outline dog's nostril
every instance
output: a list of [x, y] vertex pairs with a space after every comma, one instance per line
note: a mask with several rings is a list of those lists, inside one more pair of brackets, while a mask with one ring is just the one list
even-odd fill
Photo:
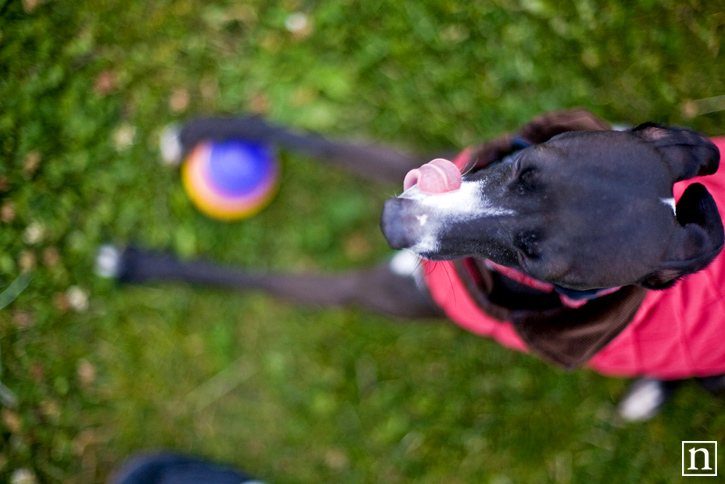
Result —
[[411, 170], [406, 176], [404, 180], [404, 191], [416, 185], [421, 192], [429, 194], [437, 194], [454, 191], [460, 188], [461, 182], [461, 174], [458, 168], [451, 162], [441, 158], [437, 158], [416, 169]]

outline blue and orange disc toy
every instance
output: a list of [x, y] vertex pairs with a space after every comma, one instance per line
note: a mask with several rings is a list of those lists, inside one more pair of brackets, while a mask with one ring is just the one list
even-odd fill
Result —
[[220, 142], [209, 141], [198, 144], [189, 155], [182, 167], [182, 183], [193, 204], [203, 213], [215, 219], [230, 221], [251, 216], [257, 213], [271, 201], [277, 191], [279, 179], [278, 163], [270, 146], [233, 139]]

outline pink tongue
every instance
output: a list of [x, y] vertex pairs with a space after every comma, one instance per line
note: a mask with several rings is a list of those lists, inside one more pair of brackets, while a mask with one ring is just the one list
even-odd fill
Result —
[[451, 162], [442, 158], [438, 158], [431, 161], [416, 169], [411, 170], [405, 177], [404, 182], [404, 191], [418, 184], [419, 190], [424, 193], [431, 194], [439, 194], [459, 189], [461, 184], [461, 174], [458, 168]]

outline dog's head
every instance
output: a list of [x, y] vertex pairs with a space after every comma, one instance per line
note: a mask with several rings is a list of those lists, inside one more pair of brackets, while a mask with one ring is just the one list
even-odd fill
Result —
[[392, 248], [410, 250], [427, 259], [446, 260], [470, 256], [482, 257], [519, 270], [536, 279], [574, 290], [587, 290], [636, 284], [657, 289], [670, 286], [680, 277], [701, 270], [714, 259], [723, 247], [723, 225], [714, 200], [702, 184], [689, 186], [675, 207], [673, 184], [678, 181], [714, 173], [719, 165], [719, 151], [711, 142], [693, 131], [650, 124], [645, 124], [627, 131], [572, 131], [557, 135], [543, 143], [526, 148], [502, 161], [480, 162], [463, 176], [460, 188], [437, 194], [426, 194], [415, 184], [400, 196], [386, 201], [380, 227]]

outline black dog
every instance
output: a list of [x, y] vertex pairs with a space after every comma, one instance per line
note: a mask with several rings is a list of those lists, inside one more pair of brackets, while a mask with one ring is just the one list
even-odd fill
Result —
[[482, 163], [475, 158], [459, 189], [441, 194], [424, 194], [414, 186], [400, 196], [387, 202], [382, 217], [382, 231], [393, 249], [408, 249], [428, 260], [447, 260], [469, 257], [487, 258], [499, 264], [516, 268], [535, 279], [573, 290], [583, 291], [636, 284], [652, 289], [661, 289], [671, 286], [679, 277], [699, 271], [712, 261], [722, 247], [722, 227], [716, 204], [706, 191], [696, 184], [687, 189], [676, 210], [671, 186], [677, 181], [714, 173], [718, 167], [719, 153], [713, 144], [690, 131], [647, 125], [628, 131], [571, 131], [521, 151], [510, 163]]
[[[329, 276], [268, 274], [233, 271], [200, 262], [181, 263], [170, 257], [128, 249], [116, 263], [115, 272], [124, 281], [135, 282], [151, 279], [177, 279], [263, 290], [302, 303], [325, 305], [355, 304], [398, 317], [414, 318], [447, 315], [469, 329], [567, 368], [588, 364], [602, 373], [667, 379], [725, 374], [725, 353], [700, 345], [691, 351], [667, 353], [668, 343], [648, 342], [662, 319], [650, 306], [664, 308], [678, 297], [680, 306], [721, 304], [720, 289], [707, 286], [725, 280], [719, 266], [704, 276], [707, 280], [685, 277], [703, 270], [719, 255], [724, 243], [723, 227], [715, 200], [702, 183], [691, 183], [686, 189], [677, 182], [717, 172], [720, 154], [713, 142], [690, 130], [646, 124], [624, 131], [611, 131], [607, 124], [583, 110], [547, 114], [530, 122], [517, 133], [464, 151], [453, 164], [442, 161], [408, 175], [405, 193], [386, 202], [381, 221], [382, 232], [393, 249], [405, 249], [424, 259], [422, 272], [400, 267], [401, 257], [371, 270]], [[238, 138], [271, 143], [300, 150], [381, 181], [400, 181], [423, 161], [380, 147], [336, 143], [314, 135], [298, 134], [270, 125], [257, 118], [200, 119], [187, 124], [173, 139], [181, 156], [201, 140]], [[697, 340], [697, 334], [709, 334], [698, 321], [699, 328], [677, 329], [680, 339]], [[620, 356], [636, 346], [637, 358]], [[704, 294], [698, 302], [688, 295], [693, 291]], [[683, 277], [690, 286], [674, 284]]]

